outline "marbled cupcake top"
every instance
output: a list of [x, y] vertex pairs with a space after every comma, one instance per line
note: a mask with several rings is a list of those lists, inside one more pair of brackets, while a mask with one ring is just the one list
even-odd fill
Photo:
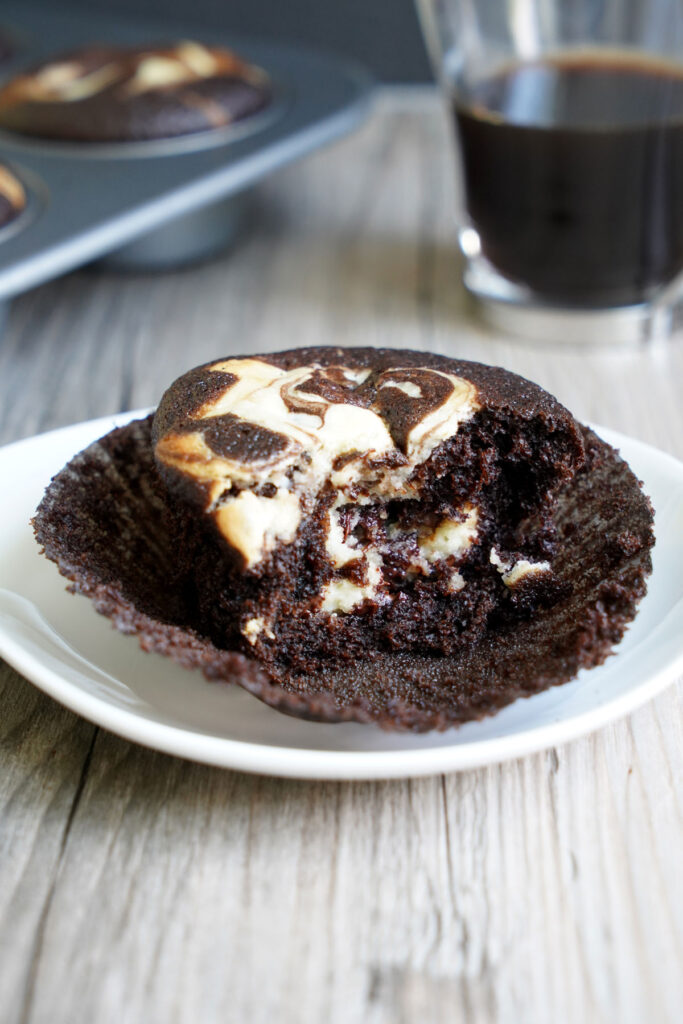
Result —
[[186, 41], [167, 47], [118, 48], [96, 45], [58, 58], [10, 79], [0, 91], [0, 126], [25, 134], [83, 141], [105, 141], [160, 138], [222, 127], [263, 107], [269, 100], [270, 92], [267, 75], [229, 50]]
[[[156, 459], [167, 475], [178, 475], [201, 486], [197, 493], [206, 512], [213, 516], [224, 538], [242, 553], [249, 567], [259, 561], [275, 544], [291, 542], [302, 519], [324, 486], [337, 493], [337, 502], [403, 499], [411, 493], [411, 478], [417, 466], [426, 460], [438, 444], [454, 434], [478, 407], [476, 387], [466, 379], [434, 368], [396, 366], [385, 370], [338, 365], [324, 367], [313, 362], [286, 371], [260, 358], [222, 360], [203, 369], [199, 379], [207, 384], [206, 398], [198, 407], [192, 402], [175, 417], [164, 402], [156, 421]], [[189, 375], [176, 385], [190, 393], [200, 382]]]

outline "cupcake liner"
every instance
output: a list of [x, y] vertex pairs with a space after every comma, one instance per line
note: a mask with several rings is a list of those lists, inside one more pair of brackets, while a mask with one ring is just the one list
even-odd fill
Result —
[[174, 547], [167, 526], [167, 499], [152, 458], [151, 416], [111, 432], [76, 456], [51, 482], [33, 520], [36, 538], [76, 592], [86, 595], [120, 632], [137, 635], [143, 649], [165, 655], [187, 668], [200, 668], [209, 680], [237, 684], [278, 710], [315, 720], [373, 722], [386, 729], [420, 731], [444, 728], [492, 713], [521, 696], [528, 696], [572, 679], [580, 669], [603, 663], [635, 614], [651, 570], [652, 510], [633, 473], [613, 449], [583, 427], [588, 463], [561, 491], [556, 516], [560, 542], [552, 569], [570, 596], [530, 618], [488, 632], [476, 647], [450, 657], [385, 652], [341, 666], [321, 660], [316, 673], [275, 675], [255, 658], [237, 650], [220, 650], [202, 630], [190, 588], [178, 581]]

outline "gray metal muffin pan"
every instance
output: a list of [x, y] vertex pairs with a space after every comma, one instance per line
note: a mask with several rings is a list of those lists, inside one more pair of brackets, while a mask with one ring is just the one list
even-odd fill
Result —
[[35, 139], [0, 131], [0, 157], [24, 183], [28, 197], [27, 209], [0, 233], [0, 299], [8, 298], [87, 262], [107, 256], [110, 265], [134, 269], [167, 267], [204, 258], [226, 247], [235, 237], [243, 218], [246, 190], [266, 174], [351, 130], [364, 116], [371, 87], [368, 76], [355, 66], [294, 47], [245, 39], [212, 30], [196, 31], [186, 25], [124, 21], [34, 7], [3, 5], [0, 23], [17, 44], [16, 53], [0, 67], [2, 80], [37, 62], [82, 45], [103, 41], [119, 44], [154, 43], [191, 37], [206, 43], [229, 46], [270, 74], [275, 96], [267, 109], [229, 127], [174, 139], [133, 143], [69, 143]]

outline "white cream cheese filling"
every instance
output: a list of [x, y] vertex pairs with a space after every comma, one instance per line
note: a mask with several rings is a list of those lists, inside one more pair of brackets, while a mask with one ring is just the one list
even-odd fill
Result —
[[126, 92], [131, 95], [165, 87], [197, 80], [198, 76], [196, 72], [184, 62], [169, 56], [151, 55], [141, 60], [133, 76], [126, 84]]
[[[401, 534], [399, 530], [390, 531], [390, 537], [384, 548], [371, 545], [359, 546], [352, 534], [345, 539], [340, 517], [340, 498], [329, 512], [329, 525], [326, 543], [326, 551], [332, 566], [339, 568], [361, 557], [365, 561], [367, 581], [362, 586], [343, 578], [333, 580], [324, 587], [322, 597], [322, 610], [333, 612], [348, 612], [362, 603], [366, 599], [376, 600], [381, 597], [379, 589], [383, 582], [384, 555], [389, 550], [391, 541]], [[428, 576], [436, 563], [452, 556], [460, 560], [478, 539], [478, 509], [468, 504], [463, 510], [464, 520], [445, 518], [430, 532], [417, 539], [419, 554], [411, 563], [411, 570]], [[465, 581], [460, 572], [454, 569], [449, 582], [449, 589], [453, 594], [464, 588]]]
[[[249, 463], [215, 454], [206, 443], [200, 428], [193, 432], [171, 433], [157, 442], [156, 453], [161, 462], [208, 485], [210, 500], [206, 511], [213, 515], [225, 539], [242, 554], [248, 568], [257, 564], [279, 543], [291, 543], [302, 517], [311, 510], [318, 494], [327, 480], [339, 493], [338, 505], [352, 501], [361, 504], [417, 497], [417, 491], [408, 481], [417, 466], [426, 460], [440, 443], [456, 433], [461, 423], [470, 418], [478, 408], [476, 387], [463, 378], [434, 369], [410, 368], [414, 374], [433, 374], [447, 380], [451, 386], [443, 402], [415, 423], [407, 435], [405, 457], [399, 452], [378, 407], [353, 405], [351, 389], [348, 401], [334, 402], [306, 390], [306, 384], [317, 370], [323, 375], [340, 371], [352, 386], [362, 384], [371, 370], [307, 365], [288, 371], [256, 358], [226, 360], [212, 365], [209, 370], [231, 374], [235, 378], [218, 397], [207, 401], [193, 417], [200, 421], [229, 414], [256, 427], [281, 435], [284, 444], [273, 454]], [[336, 558], [359, 557], [348, 545], [344, 555], [331, 518], [331, 547], [337, 546]], [[396, 368], [378, 383], [378, 390], [412, 383], [393, 380]], [[274, 488], [273, 497], [245, 496], [249, 490], [267, 484]], [[419, 398], [423, 391], [415, 384], [415, 390], [400, 388], [407, 397]], [[393, 455], [396, 465], [377, 465], [377, 460]], [[440, 541], [432, 541], [434, 558]]]
[[466, 516], [463, 521], [445, 518], [433, 532], [418, 541], [421, 552], [429, 563], [454, 555], [461, 555], [468, 551], [477, 538], [479, 517], [477, 508], [469, 505], [466, 510]]
[[494, 547], [490, 554], [490, 563], [496, 567], [505, 586], [513, 587], [521, 580], [528, 576], [550, 571], [551, 566], [549, 561], [533, 562], [526, 559], [521, 559], [514, 563], [502, 559]]
[[117, 65], [111, 62], [87, 74], [82, 75], [82, 67], [77, 61], [56, 63], [47, 66], [33, 76], [26, 76], [22, 81], [23, 90], [27, 99], [39, 102], [72, 102], [84, 99], [100, 92], [108, 86], [119, 79], [120, 73]]
[[126, 85], [126, 91], [130, 94], [136, 94], [173, 85], [188, 83], [217, 75], [221, 72], [220, 62], [206, 47], [191, 41], [185, 41], [167, 53], [159, 54], [152, 53], [142, 57], [133, 76]]
[[382, 571], [383, 563], [381, 554], [375, 548], [367, 548], [364, 553], [366, 568], [366, 583], [358, 584], [343, 578], [330, 581], [323, 589], [322, 596], [321, 610], [328, 612], [349, 612], [359, 605], [366, 599], [377, 600], [378, 592], [383, 580], [383, 575]]
[[[192, 41], [184, 41], [166, 51], [141, 53], [133, 74], [125, 84], [125, 91], [129, 96], [174, 85], [184, 84], [218, 75], [231, 73], [233, 66], [241, 69], [241, 63], [227, 51], [213, 52], [202, 44]], [[59, 61], [49, 64], [32, 74], [25, 74], [16, 80], [15, 90], [25, 100], [40, 102], [74, 102], [95, 95], [114, 83], [126, 77], [130, 65], [124, 60], [119, 61], [114, 58], [101, 67], [84, 74], [84, 66], [79, 60]]]
[[271, 498], [260, 496], [248, 490], [243, 490], [233, 499], [218, 507], [215, 512], [215, 519], [222, 534], [247, 558], [254, 550], [266, 555], [280, 542], [289, 543], [294, 539], [300, 520], [300, 507], [296, 495], [284, 490], [279, 491]]
[[242, 628], [241, 631], [250, 644], [254, 645], [262, 633], [270, 639], [275, 639], [275, 635], [267, 625], [263, 617], [258, 616], [248, 619]]
[[401, 391], [409, 397], [418, 398], [422, 396], [422, 390], [416, 383], [409, 381], [398, 381], [390, 379], [381, 384], [382, 388], [392, 387]]

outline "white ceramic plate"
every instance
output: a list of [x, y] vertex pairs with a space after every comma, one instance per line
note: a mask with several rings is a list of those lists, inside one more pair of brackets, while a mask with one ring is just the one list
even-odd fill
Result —
[[647, 597], [620, 647], [604, 666], [580, 674], [575, 681], [528, 699], [520, 699], [491, 718], [442, 733], [417, 736], [385, 733], [373, 726], [354, 724], [326, 725], [297, 720], [274, 711], [239, 688], [207, 683], [200, 673], [189, 673], [164, 657], [141, 652], [135, 638], [122, 636], [81, 597], [68, 594], [55, 566], [40, 555], [29, 522], [49, 479], [77, 452], [112, 428], [144, 413], [140, 412], [90, 421], [0, 448], [0, 479], [3, 483], [0, 541], [0, 654], [28, 679], [65, 706], [123, 737], [169, 753], [220, 766], [283, 776], [337, 779], [406, 777], [472, 768], [537, 751], [581, 736], [627, 713], [657, 694], [683, 670], [683, 464], [655, 449], [602, 428], [598, 433], [619, 449], [644, 483], [656, 509], [654, 568]]

